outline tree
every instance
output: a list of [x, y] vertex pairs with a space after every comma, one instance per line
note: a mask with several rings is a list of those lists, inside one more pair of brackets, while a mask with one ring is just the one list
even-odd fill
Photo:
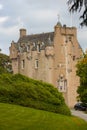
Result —
[[78, 88], [77, 92], [79, 95], [80, 100], [85, 103], [87, 103], [87, 54], [84, 54], [84, 57], [78, 62], [77, 67], [77, 72], [76, 72], [79, 77], [80, 77], [80, 86]]
[[12, 72], [11, 60], [10, 60], [9, 56], [8, 56], [4, 54], [0, 53], [0, 74], [5, 73]]
[[69, 10], [69, 11], [73, 13], [74, 12], [80, 11], [79, 12], [82, 10], [83, 13], [82, 14], [80, 17], [81, 20], [82, 18], [82, 22], [79, 24], [82, 26], [87, 26], [87, 0], [68, 0], [68, 6], [70, 7]]

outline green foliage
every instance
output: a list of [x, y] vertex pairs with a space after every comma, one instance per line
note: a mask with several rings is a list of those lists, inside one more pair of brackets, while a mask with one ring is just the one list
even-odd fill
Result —
[[85, 103], [87, 103], [87, 55], [83, 55], [85, 56], [78, 62], [77, 67], [77, 74], [80, 78], [80, 86], [79, 86], [77, 91], [79, 95], [80, 100]]
[[12, 72], [11, 60], [10, 60], [9, 56], [8, 56], [4, 54], [0, 53], [0, 74], [11, 72]]
[[13, 104], [18, 104], [26, 107], [30, 107], [45, 110], [50, 111], [67, 115], [70, 115], [70, 111], [68, 107], [65, 104], [64, 99], [61, 93], [57, 92], [59, 91], [51, 85], [50, 84], [35, 80], [29, 78], [19, 74], [14, 75], [8, 74], [4, 74], [0, 75], [0, 102], [5, 102]]

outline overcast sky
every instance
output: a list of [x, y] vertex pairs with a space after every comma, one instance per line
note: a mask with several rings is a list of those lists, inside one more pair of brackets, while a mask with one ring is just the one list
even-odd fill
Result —
[[80, 44], [84, 51], [87, 47], [87, 27], [81, 28], [79, 25], [79, 14], [73, 14], [71, 18], [71, 16], [68, 10], [67, 0], [0, 0], [0, 48], [1, 48], [3, 53], [8, 54], [9, 54], [9, 47], [11, 43], [12, 40], [17, 41], [19, 37], [19, 29], [22, 28], [26, 28], [27, 30], [27, 34], [33, 34], [37, 33], [50, 32], [54, 31], [54, 27], [56, 24], [58, 20], [58, 16], [56, 15], [60, 15], [60, 21], [62, 24], [62, 25], [66, 24], [68, 26], [76, 26], [78, 30], [77, 33], [78, 40]]

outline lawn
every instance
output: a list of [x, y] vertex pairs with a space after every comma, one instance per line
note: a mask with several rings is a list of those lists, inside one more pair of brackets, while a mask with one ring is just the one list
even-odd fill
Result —
[[33, 109], [31, 108], [23, 107], [15, 105], [8, 104], [2, 103], [0, 103], [0, 130], [87, 130], [87, 122], [86, 122], [83, 120], [73, 116], [67, 116], [54, 113], [40, 110]]

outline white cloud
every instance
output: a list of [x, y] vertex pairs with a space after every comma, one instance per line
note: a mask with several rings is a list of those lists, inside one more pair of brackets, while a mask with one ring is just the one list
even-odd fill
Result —
[[[12, 40], [11, 38], [14, 36], [14, 38], [17, 34], [19, 29], [23, 27], [23, 23], [21, 19], [19, 18], [17, 18], [16, 22], [17, 20], [16, 24], [15, 24], [11, 26], [6, 27], [2, 26], [0, 28], [0, 34], [2, 34], [6, 36], [7, 38], [9, 35], [9, 39]], [[9, 18], [4, 18], [0, 21], [3, 22], [7, 22], [5, 21]]]
[[85, 52], [86, 48], [87, 50], [87, 29], [85, 28], [80, 28], [82, 29], [78, 29], [78, 34], [77, 32], [78, 36], [78, 39], [80, 43], [80, 44]]
[[8, 19], [7, 15], [6, 17], [0, 17], [0, 24], [1, 24], [7, 21]]
[[4, 9], [3, 8], [3, 5], [1, 3], [0, 5], [0, 10]]
[[[34, 33], [38, 33], [43, 32], [53, 31], [54, 27], [58, 20], [57, 15], [58, 13], [60, 16], [60, 20], [62, 24], [67, 24], [65, 25], [70, 26], [71, 20], [70, 15], [68, 9], [67, 0], [55, 0], [55, 3], [54, 0], [18, 0], [14, 1], [10, 0], [0, 0], [0, 48], [2, 48], [2, 51], [7, 53], [7, 51], [10, 45], [10, 43], [12, 40], [17, 41], [18, 39], [19, 29], [23, 27], [30, 31], [29, 32], [28, 34]], [[87, 32], [85, 28], [85, 30], [83, 29], [81, 30], [80, 28], [78, 31], [78, 40], [82, 47], [85, 48], [86, 48], [87, 44], [86, 46], [87, 36], [86, 38]], [[79, 23], [80, 23], [78, 14], [73, 14], [72, 20], [73, 26], [75, 26], [79, 27]]]
[[46, 21], [55, 17], [54, 14], [58, 13], [54, 10], [55, 11], [51, 10], [39, 10], [33, 13], [35, 14], [34, 17], [35, 18], [43, 20], [47, 20]]
[[18, 24], [18, 25], [23, 27], [24, 26], [24, 22], [22, 21], [21, 17], [18, 17], [16, 20]]
[[[0, 30], [0, 48], [1, 48], [3, 53], [8, 54], [9, 54], [9, 50], [10, 44], [12, 40], [17, 41], [17, 40], [19, 37], [19, 28], [20, 28], [22, 27], [18, 24], [13, 26], [12, 26], [5, 28], [7, 27], [1, 27]], [[3, 36], [3, 40], [2, 38]]]

